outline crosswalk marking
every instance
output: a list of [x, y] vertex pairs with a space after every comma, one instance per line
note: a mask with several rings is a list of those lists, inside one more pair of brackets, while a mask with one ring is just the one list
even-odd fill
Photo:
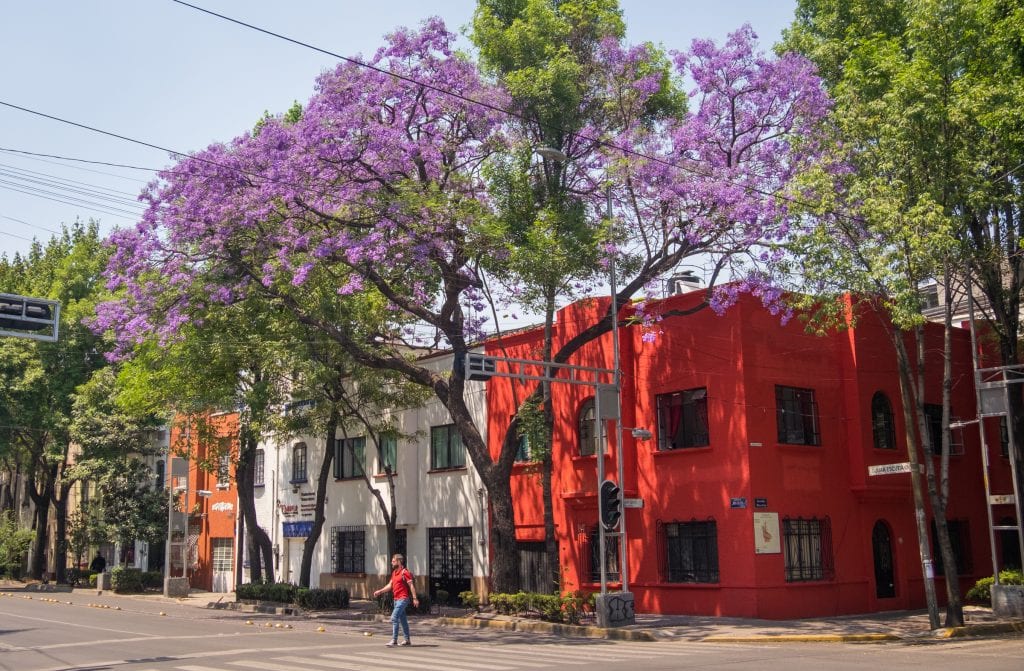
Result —
[[[488, 649], [485, 655], [487, 659], [503, 663], [513, 664], [517, 667], [531, 668], [548, 667], [549, 661], [534, 659], [525, 659], [527, 653], [521, 651], [503, 650], [499, 647]], [[445, 647], [443, 651], [439, 650], [436, 654], [440, 654], [459, 663], [467, 662], [475, 665], [482, 656], [481, 652], [476, 652], [469, 650], [455, 650]], [[559, 659], [563, 664], [572, 665], [586, 663], [581, 661]], [[463, 660], [464, 657], [469, 657], [469, 660]], [[533, 650], [528, 654], [532, 655]]]
[[[383, 666], [375, 662], [368, 664], [362, 664], [357, 660], [353, 660], [349, 658], [333, 659], [329, 661], [318, 659], [303, 657], [285, 657], [281, 658], [274, 658], [278, 661], [283, 661], [290, 662], [294, 664], [311, 664], [317, 666], [323, 666], [331, 668], [338, 668], [350, 671], [407, 671], [404, 668], [400, 669], [395, 667], [387, 666]], [[295, 671], [295, 667], [289, 667], [290, 671]]]
[[266, 662], [250, 660], [243, 661], [231, 661], [227, 663], [233, 666], [239, 666], [247, 668], [262, 669], [266, 671], [295, 671], [294, 667]]
[[[592, 647], [586, 647], [587, 660], [574, 659], [564, 659], [564, 652], [570, 652], [577, 653], [581, 651], [581, 647], [570, 647], [566, 650], [561, 650], [549, 645], [543, 646], [524, 646], [520, 649], [524, 654], [528, 649], [530, 657], [537, 657], [554, 659], [566, 664], [585, 664], [596, 659], [603, 661], [619, 661], [634, 658], [640, 655], [626, 653], [598, 652]], [[479, 646], [475, 649], [491, 652], [493, 648]], [[657, 655], [647, 655], [652, 657]]]
[[381, 660], [389, 664], [416, 669], [423, 667], [415, 661], [431, 663], [443, 663], [444, 667], [452, 671], [512, 671], [518, 667], [483, 663], [479, 656], [474, 660], [453, 660], [450, 656], [442, 654], [442, 656], [426, 654], [417, 654], [416, 650], [405, 649], [391, 653], [361, 652], [357, 656], [368, 657]]
[[192, 665], [185, 666], [179, 666], [173, 667], [181, 671], [222, 671], [222, 669], [204, 666]]

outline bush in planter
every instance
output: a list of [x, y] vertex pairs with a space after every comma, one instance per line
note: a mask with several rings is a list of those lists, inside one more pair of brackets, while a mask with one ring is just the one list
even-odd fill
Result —
[[66, 578], [67, 584], [76, 587], [89, 583], [90, 578], [94, 575], [94, 572], [88, 569], [68, 568], [66, 571]]
[[[994, 583], [994, 578], [990, 576], [978, 580], [972, 588], [967, 593], [965, 597], [968, 602], [987, 605], [991, 604], [992, 595], [991, 590]], [[1024, 574], [1020, 570], [1008, 569], [999, 572], [1000, 585], [1024, 585]]]
[[472, 591], [464, 591], [459, 593], [460, 602], [467, 608], [475, 609], [479, 609], [480, 599], [476, 593]]
[[89, 587], [94, 589], [97, 588], [98, 574], [94, 573], [87, 576]]
[[345, 589], [338, 588], [332, 589], [310, 589], [300, 588], [296, 591], [295, 602], [300, 607], [312, 610], [335, 609], [348, 608], [350, 599], [349, 592]]
[[242, 584], [236, 588], [236, 598], [242, 600], [271, 601], [289, 604], [295, 602], [296, 586], [289, 583], [273, 583], [258, 582]]
[[144, 591], [142, 573], [140, 569], [121, 566], [117, 566], [111, 572], [111, 588], [117, 593], [139, 593]]
[[158, 571], [146, 571], [142, 573], [142, 585], [145, 590], [162, 590], [163, 588], [164, 576], [162, 572]]

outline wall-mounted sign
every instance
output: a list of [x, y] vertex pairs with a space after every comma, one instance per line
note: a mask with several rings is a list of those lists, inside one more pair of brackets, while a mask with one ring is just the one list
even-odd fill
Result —
[[730, 498], [730, 508], [741, 509], [747, 508], [747, 499], [744, 497], [739, 497], [737, 498]]
[[300, 538], [304, 538], [309, 536], [312, 531], [312, 521], [300, 521], [296, 522], [283, 522], [283, 537]]
[[754, 501], [755, 508], [768, 508], [768, 502], [767, 498], [755, 498]]
[[903, 463], [883, 464], [881, 465], [869, 466], [868, 471], [869, 476], [873, 476], [889, 474], [907, 473], [911, 473], [911, 465], [908, 461]]
[[781, 552], [778, 513], [766, 512], [755, 512], [753, 514], [755, 554], [772, 554]]
[[232, 511], [234, 507], [231, 502], [219, 502], [215, 503], [210, 507], [214, 511], [223, 512]]

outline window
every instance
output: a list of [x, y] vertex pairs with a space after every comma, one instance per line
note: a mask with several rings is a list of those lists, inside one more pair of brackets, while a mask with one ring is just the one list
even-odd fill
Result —
[[[606, 564], [606, 577], [608, 581], [619, 582], [619, 536], [608, 534], [606, 538], [605, 558]], [[586, 542], [586, 554], [590, 562], [590, 582], [600, 582], [599, 528], [596, 524], [591, 529]]]
[[831, 580], [834, 576], [830, 519], [826, 518], [784, 518], [783, 523], [783, 539], [785, 559], [785, 578], [787, 582]]
[[[947, 519], [947, 527], [952, 551], [956, 565], [958, 575], [970, 575], [973, 571], [973, 564], [970, 549], [968, 519]], [[934, 518], [931, 523], [932, 554], [936, 574], [942, 574], [944, 570], [943, 558], [939, 547], [936, 524]]]
[[230, 454], [222, 454], [218, 457], [217, 470], [217, 483], [216, 485], [218, 489], [227, 489], [230, 485], [230, 472], [231, 458]]
[[778, 443], [804, 445], [820, 445], [817, 407], [814, 390], [809, 389], [803, 389], [776, 385], [776, 392], [778, 437]]
[[878, 449], [896, 449], [894, 419], [891, 405], [889, 399], [883, 392], [879, 391], [874, 394], [871, 405], [873, 437], [874, 447]]
[[943, 430], [942, 419], [943, 409], [941, 404], [926, 404], [924, 406], [925, 419], [928, 433], [928, 445], [933, 455], [941, 455], [942, 449], [942, 438]]
[[254, 462], [254, 473], [253, 478], [254, 486], [264, 486], [265, 457], [264, 450], [260, 449], [255, 451]]
[[233, 538], [212, 538], [212, 568], [213, 572], [230, 572], [234, 570], [233, 561]]
[[334, 477], [338, 479], [348, 479], [362, 477], [364, 473], [365, 443], [365, 437], [355, 437], [357, 438], [337, 439], [335, 442]]
[[658, 430], [658, 449], [663, 450], [671, 450], [681, 448], [709, 446], [709, 437], [707, 407], [707, 388], [698, 388], [678, 392], [657, 396]]
[[365, 530], [361, 527], [332, 527], [332, 540], [331, 553], [332, 563], [335, 573], [349, 573], [360, 574], [365, 572]]
[[520, 435], [517, 442], [517, 451], [514, 460], [518, 463], [528, 462], [531, 461], [530, 454], [530, 448], [528, 438], [526, 435]]
[[578, 417], [578, 430], [579, 452], [580, 456], [591, 456], [595, 455], [597, 451], [598, 435], [595, 429], [595, 400], [592, 398], [584, 402], [580, 409]]
[[165, 480], [166, 462], [162, 461], [157, 461], [154, 470], [155, 477], [154, 488], [157, 490], [163, 490], [165, 485]]
[[1007, 416], [1000, 417], [1000, 453], [1003, 458], [1009, 458], [1009, 433], [1008, 431]]
[[387, 473], [395, 473], [397, 470], [397, 435], [385, 433], [379, 436], [378, 445], [378, 472]]
[[307, 482], [307, 449], [305, 443], [300, 443], [293, 447], [292, 464], [292, 474], [291, 483], [302, 483]]
[[80, 501], [79, 505], [82, 510], [86, 510], [88, 507], [90, 498], [89, 481], [84, 479], [79, 481], [80, 483]]
[[407, 530], [403, 528], [395, 529], [395, 546], [393, 554], [398, 553], [408, 558], [407, 545]]
[[717, 540], [717, 526], [714, 520], [699, 521], [693, 520], [686, 522], [658, 523], [659, 542], [662, 548], [663, 568], [662, 575], [665, 582], [684, 583], [719, 583], [719, 575]]
[[465, 448], [457, 429], [454, 424], [431, 427], [431, 470], [455, 469], [465, 467]]

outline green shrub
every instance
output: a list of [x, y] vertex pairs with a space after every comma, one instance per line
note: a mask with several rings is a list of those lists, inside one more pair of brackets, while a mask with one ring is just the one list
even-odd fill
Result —
[[450, 595], [448, 591], [439, 588], [436, 592], [435, 602], [440, 605], [447, 605], [449, 602]]
[[[972, 588], [967, 592], [966, 597], [967, 602], [987, 605], [991, 603], [991, 589], [994, 582], [994, 577], [990, 576], [978, 580]], [[1009, 585], [1020, 585], [1024, 584], [1024, 574], [1019, 570], [1004, 570], [999, 573], [1000, 584]]]
[[146, 571], [142, 573], [142, 585], [145, 590], [161, 590], [162, 592], [164, 577], [163, 572], [159, 571]]
[[236, 588], [236, 595], [237, 599], [264, 601], [270, 601], [290, 604], [295, 602], [296, 586], [289, 583], [274, 583], [256, 582], [242, 584]]
[[142, 573], [140, 569], [121, 566], [117, 566], [111, 572], [111, 588], [117, 593], [139, 593], [144, 591]]
[[[579, 591], [565, 595], [529, 593], [521, 592], [514, 594], [490, 594], [490, 602], [495, 611], [502, 614], [535, 614], [540, 616], [543, 620], [562, 623], [579, 624], [585, 612], [594, 610], [595, 595]], [[471, 592], [464, 592], [460, 594], [466, 604], [464, 595], [468, 595], [471, 601], [477, 597]]]
[[16, 579], [20, 578], [22, 566], [34, 536], [32, 530], [20, 528], [12, 511], [6, 511], [0, 514], [0, 575], [7, 575]]
[[89, 583], [89, 579], [94, 575], [94, 572], [88, 569], [68, 568], [66, 571], [66, 580], [67, 584], [76, 587]]
[[490, 602], [495, 611], [501, 614], [511, 614], [512, 610], [512, 595], [501, 593], [495, 593], [490, 595]]
[[88, 580], [89, 587], [94, 589], [97, 588], [98, 574], [93, 573], [88, 576], [87, 580]]
[[340, 588], [328, 589], [310, 589], [300, 588], [296, 590], [295, 603], [300, 607], [312, 610], [337, 609], [348, 608], [350, 599], [348, 591]]
[[461, 603], [467, 608], [478, 609], [480, 604], [480, 598], [474, 591], [463, 591], [458, 594]]

